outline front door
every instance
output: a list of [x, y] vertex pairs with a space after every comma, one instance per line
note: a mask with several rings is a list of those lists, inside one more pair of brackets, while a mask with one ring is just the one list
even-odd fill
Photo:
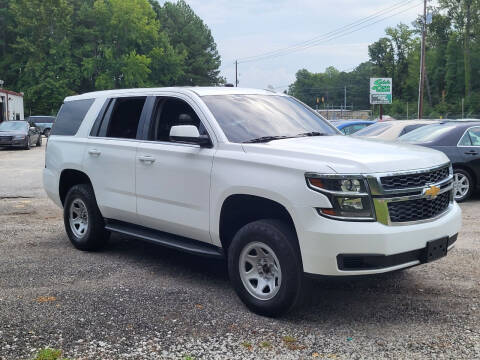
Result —
[[200, 113], [193, 103], [189, 104], [186, 99], [170, 97], [157, 97], [155, 106], [148, 129], [147, 141], [140, 142], [137, 149], [136, 170], [136, 180], [137, 212], [141, 225], [158, 230], [210, 243], [209, 224], [210, 192], [210, 181], [214, 152], [214, 148], [205, 148], [191, 144], [183, 144], [170, 141], [169, 136], [171, 127], [177, 125], [193, 125], [198, 127], [201, 134], [208, 134], [199, 116]]

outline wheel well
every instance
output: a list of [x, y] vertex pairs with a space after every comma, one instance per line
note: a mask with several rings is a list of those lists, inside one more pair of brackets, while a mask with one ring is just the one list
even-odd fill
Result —
[[65, 198], [70, 188], [75, 185], [82, 184], [91, 184], [89, 177], [84, 173], [80, 171], [71, 169], [63, 170], [60, 177], [59, 186], [59, 193], [62, 204], [64, 204]]
[[263, 219], [275, 219], [282, 220], [296, 232], [293, 220], [286, 208], [282, 205], [272, 200], [256, 196], [248, 195], [232, 195], [223, 202], [220, 218], [220, 239], [224, 250], [226, 251], [236, 233], [245, 225], [251, 222]]
[[462, 165], [454, 165], [453, 168], [456, 169], [460, 169], [466, 171], [471, 177], [472, 178], [474, 187], [476, 187], [478, 183], [475, 174], [471, 169], [466, 166]]

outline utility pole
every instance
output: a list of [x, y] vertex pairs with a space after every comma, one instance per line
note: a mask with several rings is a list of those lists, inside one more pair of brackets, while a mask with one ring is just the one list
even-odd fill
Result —
[[238, 62], [236, 59], [235, 64], [235, 87], [238, 87]]
[[[344, 108], [346, 111], [347, 107], [347, 88], [345, 85], [344, 90]], [[353, 107], [352, 110], [353, 112]]]
[[422, 29], [421, 55], [420, 64], [420, 72], [419, 89], [418, 112], [418, 119], [422, 119], [423, 115], [423, 101], [424, 93], [425, 71], [425, 61], [426, 33], [427, 11], [427, 0], [424, 0], [424, 9]]

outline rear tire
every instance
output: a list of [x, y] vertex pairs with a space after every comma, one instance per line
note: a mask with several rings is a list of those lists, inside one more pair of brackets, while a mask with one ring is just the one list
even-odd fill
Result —
[[455, 201], [459, 202], [463, 202], [469, 199], [473, 193], [475, 184], [472, 177], [468, 171], [461, 169], [454, 169], [454, 197]]
[[48, 138], [50, 134], [51, 130], [50, 129], [46, 129], [44, 132], [45, 137], [47, 137]]
[[260, 315], [272, 317], [280, 316], [293, 308], [301, 300], [302, 286], [304, 279], [301, 258], [296, 245], [297, 240], [296, 235], [292, 229], [281, 221], [268, 219], [256, 221], [248, 224], [241, 228], [234, 237], [228, 251], [228, 266], [230, 279], [237, 294], [247, 307], [252, 311]]
[[85, 251], [93, 251], [102, 248], [105, 244], [109, 237], [109, 232], [105, 230], [105, 225], [104, 220], [97, 205], [93, 189], [90, 185], [84, 184], [80, 184], [74, 186], [68, 191], [64, 205], [64, 223], [66, 231], [71, 242], [77, 249]]

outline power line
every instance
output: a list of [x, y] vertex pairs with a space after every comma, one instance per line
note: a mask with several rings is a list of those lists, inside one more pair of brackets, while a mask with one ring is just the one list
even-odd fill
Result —
[[[285, 48], [272, 51], [254, 56], [246, 57], [239, 60], [239, 63], [244, 63], [263, 60], [277, 57], [304, 50], [318, 45], [322, 42], [327, 42], [363, 29], [378, 23], [392, 17], [410, 10], [411, 9], [418, 6], [419, 3], [405, 9], [405, 6], [413, 2], [418, 2], [418, 0], [409, 0], [407, 1], [402, 1], [362, 19], [341, 27], [337, 29], [303, 42]], [[400, 9], [402, 10], [386, 16], [385, 15]], [[377, 19], [377, 21], [372, 22], [370, 21]], [[363, 24], [366, 24], [364, 26], [358, 27]]]

